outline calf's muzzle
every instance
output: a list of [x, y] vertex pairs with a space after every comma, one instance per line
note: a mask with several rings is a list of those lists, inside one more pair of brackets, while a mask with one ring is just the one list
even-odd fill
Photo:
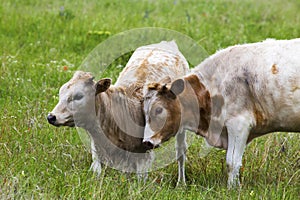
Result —
[[56, 120], [56, 116], [50, 113], [49, 115], [48, 113], [47, 119], [50, 124], [55, 125]]
[[146, 148], [150, 150], [151, 149], [152, 149], [156, 148], [160, 146], [159, 144], [156, 144], [149, 138], [145, 139], [143, 139], [143, 144]]

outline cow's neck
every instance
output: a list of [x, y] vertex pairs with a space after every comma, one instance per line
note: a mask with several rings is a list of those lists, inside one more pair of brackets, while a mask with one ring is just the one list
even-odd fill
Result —
[[182, 96], [181, 100], [180, 100], [183, 106], [184, 119], [188, 119], [184, 122], [187, 128], [188, 129], [206, 137], [209, 126], [211, 114], [211, 100], [209, 91], [206, 88], [199, 80], [196, 74], [192, 74], [184, 78], [186, 83], [186, 88], [184, 92], [181, 96]]
[[144, 125], [143, 119], [142, 113], [141, 102], [138, 94], [134, 91], [128, 90], [121, 87], [112, 87], [105, 92], [100, 93], [96, 99], [96, 106], [97, 114], [101, 127], [106, 135], [111, 136], [115, 134], [124, 133], [129, 134], [136, 137], [141, 137], [141, 129]]

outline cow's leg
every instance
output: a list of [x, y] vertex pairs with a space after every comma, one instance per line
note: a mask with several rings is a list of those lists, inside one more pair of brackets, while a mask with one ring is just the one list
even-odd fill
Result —
[[88, 170], [90, 170], [97, 174], [97, 176], [100, 176], [101, 172], [101, 164], [98, 160], [94, 160], [91, 165], [90, 169]]
[[182, 132], [177, 133], [176, 138], [176, 156], [178, 163], [178, 177], [177, 186], [179, 186], [181, 184], [185, 185], [186, 184], [185, 179], [185, 166], [186, 152], [187, 146], [186, 139], [186, 135], [185, 131], [180, 131]]
[[137, 178], [139, 183], [141, 183], [145, 184], [147, 180], [148, 176], [148, 173], [146, 172], [142, 172], [144, 173], [137, 173]]
[[95, 145], [93, 140], [91, 137], [91, 147], [92, 159], [93, 161], [89, 170], [93, 171], [95, 173], [99, 176], [101, 173], [102, 167], [101, 169], [101, 164], [98, 158], [96, 151]]
[[146, 170], [145, 165], [144, 161], [145, 162], [143, 158], [141, 158], [141, 161], [137, 161], [139, 160], [135, 161], [137, 162], [137, 178], [139, 183], [143, 183], [145, 184], [148, 177], [147, 168]]
[[142, 157], [138, 157], [137, 162], [137, 174], [138, 180], [139, 182], [143, 182], [145, 184], [147, 180], [148, 176], [148, 172], [151, 168], [154, 160], [155, 155], [153, 151], [152, 151], [139, 155]]
[[229, 120], [226, 124], [228, 133], [228, 147], [226, 157], [226, 162], [228, 169], [228, 188], [239, 186], [240, 182], [239, 181], [239, 170], [242, 165], [242, 158], [246, 145], [246, 144], [251, 126], [251, 117], [240, 116]]

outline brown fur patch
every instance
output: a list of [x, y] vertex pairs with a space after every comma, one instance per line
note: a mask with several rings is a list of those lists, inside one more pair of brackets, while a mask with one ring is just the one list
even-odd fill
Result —
[[205, 89], [205, 86], [202, 84], [197, 76], [198, 75], [193, 74], [191, 75], [186, 77], [185, 80], [189, 82], [195, 91], [195, 92], [198, 91], [198, 92]]
[[149, 90], [158, 90], [160, 87], [160, 83], [150, 83], [147, 85]]
[[296, 92], [295, 91], [300, 89], [300, 87], [299, 86], [295, 86], [292, 88], [292, 92]]
[[168, 66], [168, 64], [169, 63], [166, 62], [162, 63], [162, 66]]
[[262, 126], [265, 122], [266, 119], [265, 118], [262, 112], [260, 111], [254, 106], [253, 110], [254, 116], [255, 117], [257, 126]]
[[205, 132], [208, 130], [211, 116], [211, 101], [210, 94], [206, 89], [204, 85], [202, 84], [197, 76], [193, 74], [185, 78], [186, 81], [188, 81], [197, 96], [198, 101], [199, 105], [199, 111], [200, 115], [199, 128], [198, 126], [199, 131], [197, 132]]
[[[154, 136], [154, 138], [161, 139], [162, 139], [162, 142], [164, 142], [168, 140], [178, 132], [180, 126], [181, 120], [181, 113], [179, 100], [177, 99], [170, 98], [165, 95], [160, 95], [160, 98], [162, 98], [163, 106], [164, 107], [166, 108], [168, 113], [167, 118], [167, 119], [163, 125], [163, 129], [162, 127]], [[152, 125], [150, 122], [151, 129], [154, 130]], [[154, 124], [159, 124], [159, 122], [154, 122]]]
[[180, 60], [179, 56], [176, 56], [175, 59], [175, 66], [179, 67], [177, 66], [179, 66], [179, 62]]
[[145, 58], [141, 64], [137, 69], [135, 75], [136, 76], [138, 80], [145, 80], [146, 75], [147, 77], [147, 72], [149, 64], [148, 58], [152, 56], [153, 52], [152, 50], [146, 57], [145, 55]]
[[273, 63], [272, 68], [271, 70], [273, 74], [277, 74], [279, 72], [277, 68], [277, 66], [278, 65], [274, 64]]

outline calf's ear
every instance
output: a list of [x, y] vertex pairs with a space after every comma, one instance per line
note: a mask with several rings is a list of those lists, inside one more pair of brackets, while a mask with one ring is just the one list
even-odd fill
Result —
[[95, 88], [96, 90], [95, 95], [96, 95], [107, 90], [110, 86], [111, 84], [111, 79], [107, 78], [104, 78], [100, 80], [96, 83]]
[[183, 92], [183, 91], [185, 87], [185, 83], [183, 79], [179, 79], [175, 80], [174, 82], [172, 82], [170, 90], [173, 94], [177, 96], [178, 95]]
[[185, 84], [183, 79], [178, 79], [174, 81], [171, 85], [170, 89], [169, 90], [166, 84], [160, 87], [162, 88], [159, 89], [159, 93], [162, 95], [166, 96], [167, 98], [176, 99], [176, 96], [183, 92], [185, 86], [183, 85]]

